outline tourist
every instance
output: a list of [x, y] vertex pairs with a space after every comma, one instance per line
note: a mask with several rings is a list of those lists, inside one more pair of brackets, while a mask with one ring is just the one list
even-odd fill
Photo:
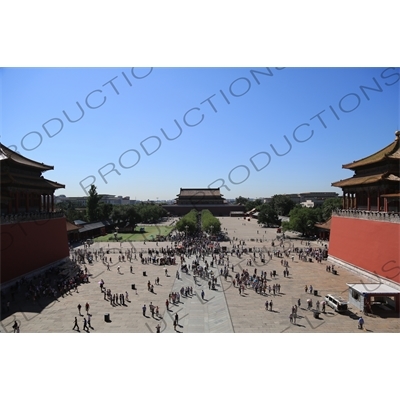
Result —
[[75, 316], [73, 329], [74, 331], [76, 327], [79, 333], [79, 331], [80, 331], [77, 320], [77, 316], [76, 318]]
[[89, 313], [87, 320], [87, 323], [89, 327], [93, 329], [91, 325], [91, 317]]

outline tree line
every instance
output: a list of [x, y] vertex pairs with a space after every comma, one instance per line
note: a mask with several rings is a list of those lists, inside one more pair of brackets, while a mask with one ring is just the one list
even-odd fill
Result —
[[89, 191], [89, 195], [87, 201], [86, 208], [82, 209], [75, 206], [72, 202], [67, 201], [57, 204], [56, 209], [65, 213], [66, 219], [70, 221], [79, 220], [83, 220], [87, 222], [95, 222], [99, 221], [110, 220], [118, 224], [122, 229], [125, 227], [133, 230], [139, 223], [157, 223], [162, 218], [168, 216], [166, 211], [161, 205], [150, 203], [140, 203], [132, 205], [114, 205], [102, 202], [102, 196], [98, 194], [96, 186], [92, 185]]
[[279, 216], [285, 216], [289, 217], [289, 221], [282, 223], [283, 230], [291, 230], [299, 232], [305, 235], [311, 235], [315, 233], [315, 224], [325, 222], [330, 219], [333, 211], [334, 210], [342, 207], [342, 197], [326, 199], [321, 206], [317, 206], [313, 208], [304, 207], [292, 201], [288, 196], [282, 195], [274, 195], [269, 203], [264, 203], [262, 199], [251, 200], [240, 196], [236, 199], [236, 203], [244, 205], [247, 212], [255, 208], [258, 213], [258, 223], [268, 226], [282, 225]]
[[199, 229], [198, 223], [200, 217], [200, 222], [201, 230], [205, 232], [217, 234], [221, 229], [221, 223], [218, 218], [214, 217], [212, 213], [208, 210], [202, 210], [201, 215], [194, 209], [185, 215], [178, 221], [176, 225], [176, 229], [181, 232], [185, 232], [193, 234]]

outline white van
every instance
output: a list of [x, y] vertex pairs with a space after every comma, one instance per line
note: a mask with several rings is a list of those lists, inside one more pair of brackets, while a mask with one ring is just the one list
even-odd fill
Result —
[[330, 294], [329, 294], [325, 296], [325, 298], [326, 304], [333, 308], [336, 312], [343, 313], [347, 312], [348, 308], [348, 305], [346, 301], [342, 298], [338, 296], [334, 296]]

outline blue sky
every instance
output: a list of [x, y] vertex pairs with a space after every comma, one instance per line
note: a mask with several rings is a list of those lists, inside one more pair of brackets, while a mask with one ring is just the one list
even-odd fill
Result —
[[45, 178], [66, 184], [65, 190], [57, 190], [58, 195], [81, 196], [93, 181], [99, 192], [128, 196], [137, 200], [173, 199], [181, 187], [220, 187], [225, 198], [246, 197], [265, 197], [280, 193], [312, 191], [332, 191], [331, 182], [351, 176], [351, 171], [342, 170], [341, 165], [373, 153], [394, 140], [394, 132], [399, 129], [399, 68], [277, 68], [273, 67], [225, 68], [5, 68], [1, 70], [2, 92], [1, 142], [27, 157], [54, 166], [54, 171], [45, 172]]

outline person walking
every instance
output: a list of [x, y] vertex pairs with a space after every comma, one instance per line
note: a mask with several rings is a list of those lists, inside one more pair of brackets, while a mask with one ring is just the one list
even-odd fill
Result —
[[79, 303], [77, 307], [78, 308], [79, 316], [81, 316], [81, 307], [82, 307]]
[[204, 300], [204, 296], [205, 296], [204, 290], [201, 291], [201, 296], [202, 300]]
[[156, 329], [156, 333], [161, 333], [160, 328], [161, 330], [160, 324], [157, 324]]
[[78, 327], [77, 317], [76, 318], [75, 316], [73, 329], [74, 331], [76, 327], [79, 333], [80, 332], [79, 325]]
[[86, 331], [88, 330], [87, 325], [87, 321], [85, 317], [83, 319], [83, 330]]
[[87, 302], [85, 306], [86, 312], [88, 315], [89, 313], [90, 306], [88, 302]]
[[144, 316], [146, 316], [146, 305], [143, 305], [142, 309], [143, 315]]
[[88, 328], [89, 326], [92, 330], [93, 329], [91, 325], [91, 317], [92, 316], [88, 315], [87, 320]]
[[358, 321], [358, 328], [363, 330], [364, 324], [364, 320], [362, 316], [361, 316]]

